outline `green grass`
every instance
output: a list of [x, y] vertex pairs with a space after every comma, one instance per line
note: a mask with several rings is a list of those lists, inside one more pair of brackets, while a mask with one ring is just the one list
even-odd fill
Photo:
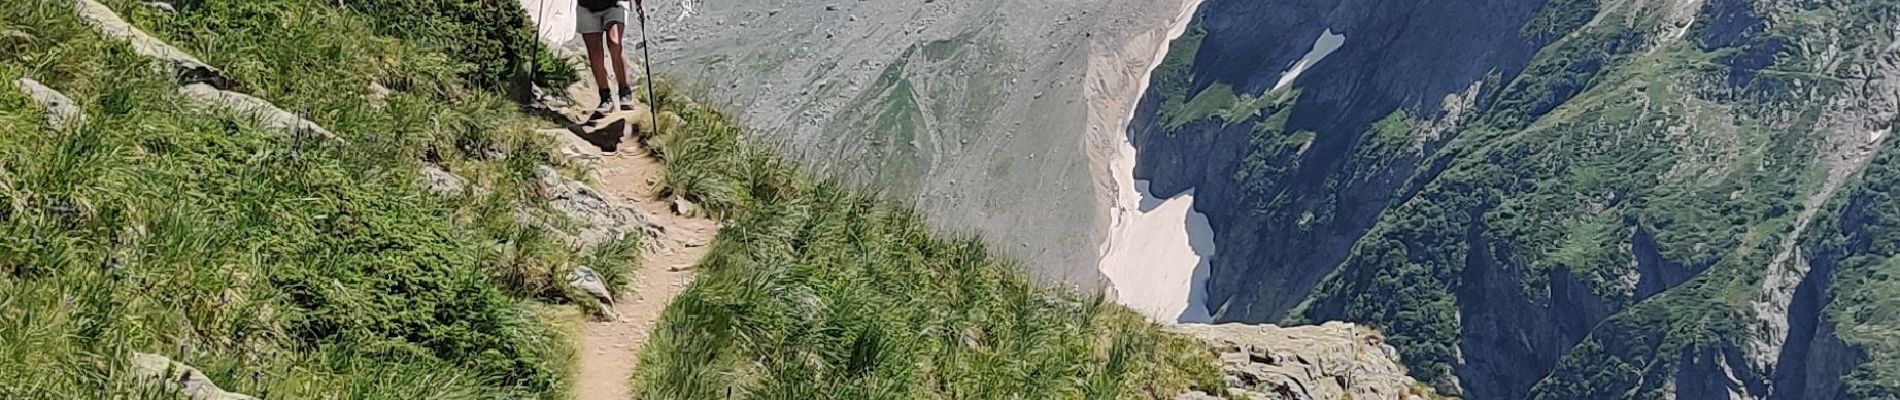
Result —
[[1033, 288], [1018, 266], [995, 258], [975, 239], [949, 239], [933, 232], [918, 214], [834, 182], [812, 180], [765, 148], [748, 143], [729, 118], [701, 105], [681, 105], [688, 127], [651, 139], [667, 162], [666, 190], [694, 199], [726, 222], [693, 284], [667, 308], [644, 354], [635, 384], [643, 398], [698, 399], [749, 398], [842, 398], [867, 399], [966, 398], [1171, 398], [1189, 386], [1216, 388], [1221, 385], [1209, 353], [1196, 342], [1162, 332], [1132, 312], [1098, 298], [1090, 299]]
[[1177, 130], [1191, 123], [1214, 117], [1218, 114], [1234, 106], [1239, 99], [1236, 95], [1232, 86], [1222, 83], [1216, 83], [1194, 95], [1191, 99], [1184, 102], [1164, 102], [1163, 108], [1159, 114], [1163, 120], [1162, 126], [1170, 131]]
[[[128, 1], [108, 1], [131, 21], [235, 76], [250, 93], [304, 114], [345, 138], [351, 145], [295, 140], [242, 116], [192, 107], [177, 94], [169, 76], [122, 45], [94, 35], [63, 2], [10, 2], [0, 7], [0, 32], [20, 32], [0, 41], [0, 81], [29, 76], [66, 93], [86, 111], [86, 124], [58, 131], [43, 125], [40, 109], [10, 87], [0, 91], [0, 180], [0, 398], [172, 398], [137, 385], [124, 368], [131, 352], [159, 353], [201, 368], [226, 389], [273, 398], [474, 398], [561, 397], [571, 353], [530, 301], [564, 302], [559, 272], [582, 261], [609, 272], [630, 270], [632, 243], [615, 243], [578, 255], [532, 219], [559, 218], [543, 208], [532, 179], [535, 166], [552, 161], [544, 139], [528, 130], [532, 123], [489, 89], [463, 83], [468, 66], [488, 61], [451, 56], [451, 48], [379, 35], [369, 14], [316, 0], [261, 3], [235, 0], [179, 2], [178, 14], [160, 14]], [[415, 184], [418, 163], [437, 162], [486, 192], [444, 196], [429, 194]], [[372, 81], [394, 90], [386, 99], [371, 99]]]
[[[1554, 2], [1525, 30], [1526, 36], [1560, 35], [1447, 142], [1430, 158], [1444, 170], [1411, 183], [1419, 192], [1385, 211], [1346, 259], [1290, 319], [1296, 321], [1363, 320], [1387, 333], [1417, 376], [1443, 388], [1457, 368], [1459, 353], [1474, 330], [1522, 332], [1491, 317], [1461, 313], [1460, 305], [1500, 300], [1474, 293], [1516, 287], [1529, 306], [1556, 299], [1554, 277], [1576, 280], [1611, 314], [1575, 349], [1525, 351], [1564, 356], [1529, 394], [1536, 398], [1654, 397], [1694, 352], [1717, 352], [1742, 347], [1754, 314], [1748, 303], [1808, 195], [1816, 191], [1826, 173], [1824, 100], [1851, 94], [1829, 79], [1802, 81], [1801, 90], [1742, 97], [1768, 79], [1731, 89], [1723, 61], [1733, 49], [1704, 49], [1689, 41], [1670, 42], [1640, 23], [1585, 24], [1598, 8], [1589, 1]], [[1653, 234], [1657, 265], [1678, 276], [1700, 275], [1652, 297], [1637, 293], [1638, 276], [1634, 238], [1637, 231]], [[1359, 150], [1374, 150], [1352, 165], [1375, 165], [1408, 148], [1403, 114], [1395, 114], [1371, 128]], [[1601, 21], [1653, 20], [1660, 5], [1605, 6]], [[1834, 73], [1792, 64], [1772, 66], [1792, 69], [1787, 76]], [[1541, 317], [1573, 318], [1554, 307]], [[1822, 36], [1809, 36], [1809, 45], [1833, 42]]]
[[[452, 24], [513, 23], [466, 9], [410, 17], [379, 1], [179, 1], [177, 13], [157, 13], [128, 0], [109, 0], [130, 22], [230, 73], [249, 93], [304, 115], [343, 137], [349, 145], [293, 139], [242, 116], [193, 106], [178, 95], [168, 74], [80, 24], [63, 2], [0, 5], [0, 81], [29, 76], [71, 96], [85, 111], [87, 123], [64, 131], [45, 127], [41, 110], [15, 90], [0, 93], [0, 213], [0, 398], [171, 398], [129, 378], [126, 363], [132, 352], [160, 353], [202, 369], [225, 389], [272, 398], [554, 398], [566, 396], [573, 355], [545, 304], [569, 302], [559, 276], [574, 265], [590, 265], [624, 285], [640, 244], [630, 239], [576, 252], [562, 240], [577, 226], [545, 207], [533, 173], [540, 164], [560, 164], [530, 120], [497, 94], [510, 88], [499, 77], [521, 63], [520, 53], [471, 51], [432, 32], [470, 32]], [[651, 139], [667, 160], [666, 189], [693, 199], [726, 223], [694, 285], [668, 309], [645, 358], [638, 387], [651, 398], [723, 398], [725, 389], [754, 398], [1169, 398], [1189, 387], [1223, 387], [1209, 351], [1109, 302], [1035, 288], [1010, 262], [991, 258], [977, 239], [944, 239], [914, 213], [836, 183], [813, 181], [767, 148], [746, 143], [730, 119], [706, 107], [689, 106], [686, 126]], [[438, 164], [481, 189], [439, 196], [419, 188], [417, 165]], [[386, 97], [373, 96], [372, 84], [392, 90]], [[667, 104], [686, 104], [667, 91]]]
[[[1183, 112], [1190, 95], [1189, 91], [1194, 83], [1193, 62], [1197, 56], [1202, 42], [1205, 38], [1207, 31], [1201, 19], [1197, 16], [1182, 35], [1169, 43], [1168, 53], [1152, 73], [1153, 79], [1153, 91], [1158, 94], [1162, 100], [1162, 117], [1165, 125], [1174, 125], [1173, 121], [1193, 122], [1193, 119], [1168, 116]], [[1192, 93], [1198, 98], [1200, 93]]]

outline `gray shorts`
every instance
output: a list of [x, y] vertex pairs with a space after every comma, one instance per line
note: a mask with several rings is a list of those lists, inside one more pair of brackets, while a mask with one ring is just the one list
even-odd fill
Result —
[[576, 5], [576, 19], [575, 23], [578, 33], [584, 34], [604, 32], [609, 25], [617, 23], [624, 27], [627, 21], [627, 10], [623, 4], [617, 2], [614, 7], [599, 12], [595, 12], [584, 7]]

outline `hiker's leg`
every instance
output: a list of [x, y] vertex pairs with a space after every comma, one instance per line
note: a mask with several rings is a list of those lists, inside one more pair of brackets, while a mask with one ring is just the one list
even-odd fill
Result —
[[627, 65], [622, 43], [624, 36], [624, 23], [613, 23], [608, 25], [606, 42], [609, 50], [619, 90], [624, 91], [631, 90], [627, 76], [630, 71]]
[[589, 67], [598, 88], [603, 91], [609, 90], [607, 74], [607, 62], [602, 58], [605, 56], [603, 47], [603, 33], [599, 32], [581, 34], [586, 48]]

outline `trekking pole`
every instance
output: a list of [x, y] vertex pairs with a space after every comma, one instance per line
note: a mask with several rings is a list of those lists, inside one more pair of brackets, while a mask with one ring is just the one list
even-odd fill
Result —
[[650, 59], [650, 48], [653, 44], [648, 34], [647, 27], [647, 18], [644, 7], [641, 1], [635, 1], [642, 35], [641, 47], [643, 58], [643, 69], [647, 80], [646, 84], [649, 98], [650, 114], [653, 124], [653, 134], [658, 135], [660, 130], [659, 119], [660, 105], [655, 94], [655, 86], [656, 82], [653, 77]]

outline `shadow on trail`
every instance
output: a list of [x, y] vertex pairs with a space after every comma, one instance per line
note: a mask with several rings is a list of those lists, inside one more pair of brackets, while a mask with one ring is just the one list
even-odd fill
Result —
[[585, 115], [574, 115], [544, 106], [539, 107], [530, 107], [530, 111], [545, 120], [559, 125], [573, 135], [593, 145], [604, 152], [615, 152], [631, 138], [642, 125], [632, 122], [630, 112], [615, 112], [598, 119], [591, 120]]

